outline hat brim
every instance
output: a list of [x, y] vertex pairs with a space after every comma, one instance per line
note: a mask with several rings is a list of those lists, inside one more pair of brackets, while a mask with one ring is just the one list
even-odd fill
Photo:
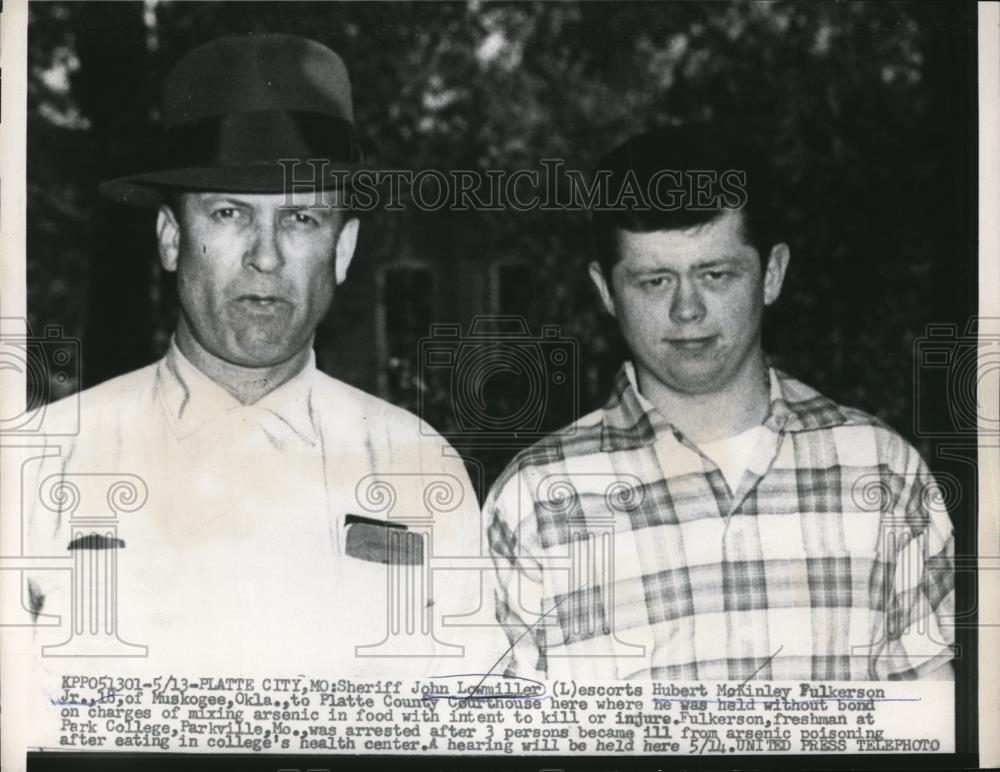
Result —
[[242, 193], [280, 193], [321, 189], [334, 190], [343, 188], [352, 172], [373, 167], [361, 162], [329, 162], [324, 164], [314, 159], [312, 163], [300, 161], [297, 165], [273, 163], [233, 166], [192, 167], [129, 175], [100, 183], [98, 189], [101, 195], [118, 203], [141, 207], [156, 207], [163, 203], [168, 192], [211, 191]]

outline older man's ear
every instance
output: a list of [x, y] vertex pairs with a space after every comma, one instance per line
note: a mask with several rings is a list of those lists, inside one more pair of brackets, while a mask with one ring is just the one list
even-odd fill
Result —
[[344, 223], [338, 236], [335, 259], [335, 271], [336, 281], [338, 285], [345, 281], [348, 269], [355, 253], [360, 223], [359, 218], [353, 217]]
[[179, 252], [179, 238], [180, 230], [174, 213], [170, 206], [164, 204], [159, 207], [156, 226], [158, 248], [161, 264], [166, 271], [176, 272]]

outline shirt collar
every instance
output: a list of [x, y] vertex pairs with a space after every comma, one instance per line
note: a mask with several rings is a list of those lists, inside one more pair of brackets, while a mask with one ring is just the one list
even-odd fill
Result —
[[294, 377], [251, 405], [243, 405], [239, 400], [202, 372], [183, 354], [172, 338], [168, 351], [157, 367], [154, 387], [173, 430], [178, 439], [191, 435], [224, 415], [237, 411], [277, 421], [286, 426], [308, 444], [315, 444], [317, 436], [312, 413], [311, 384], [316, 369], [314, 352], [310, 352], [308, 362]]
[[[652, 444], [659, 433], [676, 431], [674, 427], [638, 390], [633, 363], [625, 362], [617, 373], [611, 396], [605, 405], [602, 432], [602, 452], [634, 449]], [[847, 420], [837, 404], [776, 368], [769, 366], [770, 408], [763, 425], [777, 432], [793, 432], [831, 427], [843, 424]]]

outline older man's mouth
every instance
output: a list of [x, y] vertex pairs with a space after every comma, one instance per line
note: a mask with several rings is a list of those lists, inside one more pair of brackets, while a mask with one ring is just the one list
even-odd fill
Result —
[[246, 310], [256, 313], [276, 313], [286, 311], [290, 306], [287, 300], [279, 296], [274, 295], [252, 294], [246, 294], [237, 298], [237, 303]]

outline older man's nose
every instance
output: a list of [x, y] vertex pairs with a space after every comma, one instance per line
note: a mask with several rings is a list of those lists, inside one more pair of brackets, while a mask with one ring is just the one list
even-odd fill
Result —
[[277, 237], [277, 232], [273, 227], [262, 225], [255, 230], [253, 239], [244, 257], [244, 265], [263, 273], [270, 273], [279, 269], [285, 263]]

